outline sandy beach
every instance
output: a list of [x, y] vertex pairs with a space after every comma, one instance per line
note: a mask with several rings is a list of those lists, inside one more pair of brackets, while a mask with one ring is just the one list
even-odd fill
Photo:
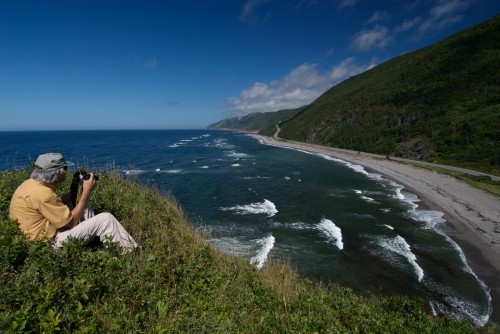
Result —
[[421, 200], [421, 204], [429, 209], [443, 212], [447, 223], [439, 228], [460, 246], [466, 258], [469, 265], [477, 276], [491, 289], [493, 312], [490, 319], [500, 324], [500, 199], [486, 192], [471, 186], [453, 177], [422, 168], [416, 167], [389, 159], [382, 156], [321, 146], [295, 142], [277, 140], [269, 137], [251, 134], [265, 144], [323, 154], [365, 167], [365, 169], [378, 173], [402, 185], [407, 190], [415, 194]]

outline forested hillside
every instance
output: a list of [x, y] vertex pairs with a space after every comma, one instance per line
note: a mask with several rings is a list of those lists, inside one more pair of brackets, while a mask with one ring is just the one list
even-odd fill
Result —
[[[500, 14], [487, 21], [465, 30], [431, 46], [397, 57], [359, 75], [352, 77], [333, 87], [308, 106], [303, 107], [296, 115], [288, 119], [281, 118], [281, 138], [342, 148], [437, 162], [476, 169], [500, 175], [500, 145], [499, 140], [500, 116]], [[278, 122], [260, 127], [261, 131], [268, 136]]]
[[290, 118], [305, 108], [305, 106], [297, 109], [289, 109], [272, 112], [261, 113], [259, 112], [249, 114], [244, 116], [228, 118], [212, 124], [207, 127], [209, 129], [230, 129], [246, 131], [258, 131], [270, 126], [274, 128], [276, 124], [282, 120], [285, 120]]
[[394, 154], [404, 157], [473, 166], [477, 164], [494, 167], [499, 165], [500, 93], [500, 15], [482, 24], [473, 27], [427, 48], [393, 59], [362, 74], [351, 78], [332, 88], [296, 117], [282, 125], [281, 137], [350, 149], [386, 154]]

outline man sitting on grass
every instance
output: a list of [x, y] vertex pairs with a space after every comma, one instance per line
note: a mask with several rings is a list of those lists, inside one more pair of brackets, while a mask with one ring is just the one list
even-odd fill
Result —
[[30, 178], [22, 183], [14, 193], [10, 205], [9, 217], [17, 221], [21, 230], [25, 236], [32, 240], [46, 240], [56, 249], [60, 248], [64, 242], [71, 238], [83, 239], [84, 244], [88, 243], [95, 237], [99, 237], [102, 243], [108, 238], [113, 242], [119, 243], [122, 249], [122, 253], [127, 253], [138, 247], [135, 241], [111, 213], [104, 213], [95, 215], [88, 204], [90, 195], [97, 183], [93, 173], [88, 180], [82, 180], [82, 191], [80, 199], [70, 210], [71, 191], [59, 197], [55, 191], [57, 186], [65, 180], [68, 166], [73, 164], [66, 161], [60, 153], [47, 153], [39, 156], [35, 163], [35, 169]]

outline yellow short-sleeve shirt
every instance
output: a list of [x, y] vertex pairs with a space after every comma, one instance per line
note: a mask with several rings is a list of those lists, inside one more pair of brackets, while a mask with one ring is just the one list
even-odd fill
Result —
[[19, 186], [14, 193], [10, 205], [10, 210], [9, 214], [10, 218], [17, 221], [22, 232], [31, 240], [47, 240], [55, 236], [58, 229], [63, 227], [69, 223], [72, 219], [72, 215], [70, 210], [56, 193], [55, 188], [38, 180], [28, 179]]

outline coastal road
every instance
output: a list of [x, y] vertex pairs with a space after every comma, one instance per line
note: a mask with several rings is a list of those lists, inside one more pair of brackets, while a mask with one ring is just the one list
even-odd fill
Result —
[[[396, 157], [390, 156], [390, 157], [381, 155], [363, 152], [358, 152], [356, 153], [378, 159], [388, 159], [392, 160], [416, 165], [432, 167], [439, 168], [476, 176], [486, 176], [490, 178], [495, 181], [500, 181], [500, 177], [494, 175], [457, 167], [433, 163], [422, 161], [407, 159]], [[276, 131], [273, 136], [274, 139], [293, 143], [294, 141], [279, 138], [279, 133], [281, 130], [279, 126], [281, 122], [276, 125]], [[322, 147], [331, 150], [351, 154], [356, 152], [348, 150], [330, 147], [325, 146], [320, 146]], [[298, 142], [296, 143], [306, 145], [312, 147], [319, 146], [321, 145], [317, 145], [306, 143]]]

